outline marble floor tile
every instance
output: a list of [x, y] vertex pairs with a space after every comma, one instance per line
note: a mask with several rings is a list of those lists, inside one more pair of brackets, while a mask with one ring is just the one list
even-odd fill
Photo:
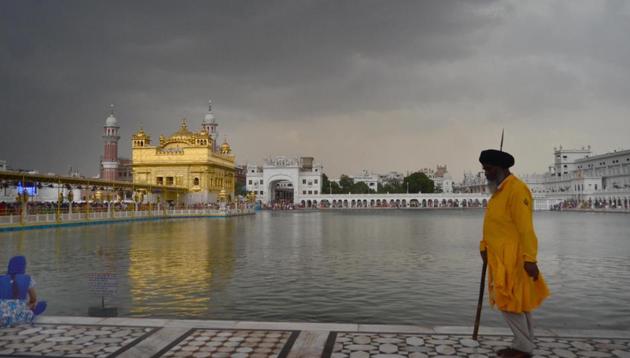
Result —
[[[395, 357], [425, 358], [444, 357], [449, 356], [479, 358], [496, 356], [496, 351], [510, 346], [512, 339], [512, 335], [480, 335], [478, 342], [473, 340], [469, 334], [465, 335], [442, 333], [428, 334], [420, 333], [350, 332], [331, 332], [322, 356], [326, 358], [382, 357], [397, 358]], [[602, 358], [609, 357], [613, 358], [630, 357], [630, 340], [621, 338], [604, 340], [592, 338], [568, 337], [554, 337], [541, 337], [537, 339], [537, 348], [534, 352], [534, 357], [549, 358], [561, 357], [570, 358], [583, 358], [587, 357]]]
[[8, 329], [0, 329], [0, 356], [14, 356], [71, 357], [109, 357], [128, 349], [154, 332], [155, 328], [138, 326], [134, 327], [99, 325], [41, 324], [34, 325], [24, 325]]
[[178, 340], [171, 344], [156, 355], [160, 357], [232, 357], [236, 358], [243, 357], [274, 357], [283, 358], [287, 356], [300, 332], [294, 331], [260, 330], [234, 330], [217, 328], [219, 329], [192, 329]]

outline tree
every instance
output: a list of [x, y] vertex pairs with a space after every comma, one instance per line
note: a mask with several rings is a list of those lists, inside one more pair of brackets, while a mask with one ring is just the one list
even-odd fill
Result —
[[235, 191], [235, 195], [239, 195], [243, 196], [247, 195], [246, 185], [243, 183], [241, 183], [237, 182], [236, 185]]
[[354, 185], [354, 180], [348, 176], [344, 174], [342, 174], [339, 181], [339, 185], [344, 193], [352, 192], [351, 191], [353, 183]]
[[[320, 192], [320, 193], [325, 194], [339, 194], [344, 193], [343, 189], [341, 188], [337, 182], [330, 181], [327, 175], [323, 173], [322, 178], [322, 186]], [[347, 191], [344, 192], [347, 193]]]
[[406, 187], [404, 188], [405, 190], [403, 190], [403, 188], [401, 184], [394, 182], [389, 182], [387, 183], [378, 185], [378, 193], [402, 193], [406, 191]]
[[368, 186], [365, 182], [358, 182], [351, 185], [350, 192], [353, 194], [366, 194], [370, 192], [370, 190]]
[[424, 173], [420, 172], [416, 172], [404, 178], [402, 186], [406, 193], [407, 185], [408, 183], [409, 193], [419, 193], [417, 192], [426, 193], [434, 193], [434, 184], [432, 180], [427, 177]]
[[330, 193], [330, 187], [331, 183], [328, 178], [328, 177], [324, 172], [322, 175], [322, 182], [320, 190], [320, 193]]
[[341, 188], [337, 182], [331, 182], [330, 185], [330, 189], [332, 190], [332, 194], [341, 194], [343, 193], [343, 189]]

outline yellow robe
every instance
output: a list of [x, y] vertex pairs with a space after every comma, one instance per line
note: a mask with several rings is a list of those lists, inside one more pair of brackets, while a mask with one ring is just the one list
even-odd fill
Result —
[[536, 262], [537, 252], [537, 239], [533, 226], [533, 202], [531, 193], [525, 183], [511, 174], [501, 184], [490, 200], [485, 215], [483, 229], [483, 238], [480, 244], [480, 251], [487, 251], [488, 265], [488, 288], [491, 305], [501, 310], [516, 313], [529, 312], [538, 307], [550, 293], [541, 273], [535, 282], [524, 270], [524, 262]]

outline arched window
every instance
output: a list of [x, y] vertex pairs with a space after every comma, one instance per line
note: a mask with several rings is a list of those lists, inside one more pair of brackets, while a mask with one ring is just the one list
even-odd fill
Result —
[[194, 178], [193, 183], [193, 185], [198, 186], [199, 184], [199, 178]]

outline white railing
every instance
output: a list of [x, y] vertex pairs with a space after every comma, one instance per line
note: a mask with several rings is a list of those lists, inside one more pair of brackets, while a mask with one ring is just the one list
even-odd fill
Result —
[[69, 223], [76, 222], [102, 221], [106, 221], [110, 220], [115, 221], [129, 219], [158, 218], [170, 218], [196, 216], [222, 216], [226, 217], [239, 215], [252, 214], [256, 211], [252, 208], [237, 209], [169, 209], [137, 211], [90, 212], [64, 213], [59, 215], [59, 222], [56, 214], [36, 214], [26, 215], [21, 219], [20, 215], [6, 215], [0, 216], [0, 227], [7, 226], [42, 224]]

